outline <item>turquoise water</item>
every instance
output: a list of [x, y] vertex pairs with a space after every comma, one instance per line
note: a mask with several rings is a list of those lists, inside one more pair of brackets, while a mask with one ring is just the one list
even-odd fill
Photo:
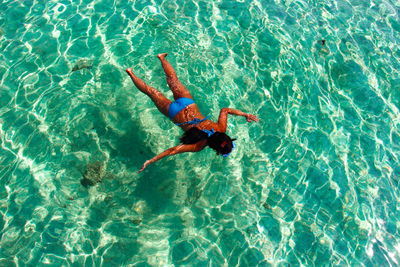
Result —
[[[0, 266], [110, 266], [123, 265], [146, 266], [311, 266], [316, 265], [389, 266], [400, 265], [400, 213], [399, 190], [400, 168], [400, 34], [399, 3], [392, 1], [221, 1], [1, 1], [0, 6], [0, 215]], [[134, 87], [124, 69], [132, 66], [137, 75], [172, 99], [161, 66], [155, 54], [166, 52], [179, 77], [192, 93], [201, 111], [217, 120], [220, 108], [230, 107], [258, 115], [261, 122], [249, 125], [243, 117], [229, 117], [228, 134], [237, 140], [237, 147], [227, 159], [217, 156], [210, 148], [198, 153], [177, 155], [150, 165], [141, 175], [136, 173], [145, 160], [178, 143], [181, 130], [160, 114], [149, 99]]]

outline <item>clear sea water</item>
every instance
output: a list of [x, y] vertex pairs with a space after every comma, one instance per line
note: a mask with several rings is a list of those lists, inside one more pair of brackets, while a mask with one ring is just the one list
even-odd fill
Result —
[[[399, 2], [387, 0], [269, 1], [256, 0], [94, 1], [30, 1], [4, 0], [0, 5], [0, 266], [300, 266], [394, 266], [400, 264], [400, 200], [399, 196], [400, 164], [400, 35]], [[179, 155], [159, 161], [140, 174], [136, 173], [145, 160], [178, 143], [182, 131], [157, 111], [149, 98], [136, 89], [124, 71], [131, 66], [137, 75], [172, 99], [163, 71], [155, 54], [169, 52], [168, 59], [175, 68], [181, 80], [192, 93], [201, 111], [216, 121], [221, 107], [230, 107], [258, 115], [261, 122], [249, 125], [243, 117], [229, 117], [228, 135], [237, 139], [237, 147], [227, 159], [217, 156], [210, 148], [197, 153]], [[96, 185], [82, 185], [85, 179]]]

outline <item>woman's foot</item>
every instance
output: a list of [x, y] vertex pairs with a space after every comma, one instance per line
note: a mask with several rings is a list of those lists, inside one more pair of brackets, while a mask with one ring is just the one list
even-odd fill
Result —
[[158, 54], [157, 56], [160, 60], [165, 58], [168, 54], [169, 53], [160, 53], [162, 54]]

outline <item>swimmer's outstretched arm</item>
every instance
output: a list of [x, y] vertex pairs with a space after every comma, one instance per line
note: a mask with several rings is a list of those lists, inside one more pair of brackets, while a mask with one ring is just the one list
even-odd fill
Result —
[[168, 149], [152, 158], [152, 159], [146, 161], [138, 172], [139, 173], [143, 171], [148, 165], [157, 161], [167, 156], [169, 156], [181, 153], [188, 152], [197, 152], [202, 150], [205, 146], [206, 142], [199, 142], [195, 144], [181, 144], [177, 146]]
[[222, 108], [220, 112], [219, 118], [218, 121], [219, 131], [224, 132], [226, 132], [227, 126], [227, 122], [228, 114], [230, 114], [240, 116], [244, 116], [248, 122], [254, 121], [257, 122], [260, 120], [254, 115], [245, 113], [241, 111], [229, 108]]

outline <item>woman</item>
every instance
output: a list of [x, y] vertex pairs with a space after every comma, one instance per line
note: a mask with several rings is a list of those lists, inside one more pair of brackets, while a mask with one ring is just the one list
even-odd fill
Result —
[[238, 110], [227, 108], [222, 108], [219, 115], [218, 124], [209, 120], [201, 114], [190, 93], [183, 84], [179, 81], [173, 68], [165, 58], [167, 53], [156, 55], [160, 60], [166, 76], [168, 84], [173, 93], [175, 101], [173, 102], [168, 99], [160, 92], [154, 88], [149, 86], [143, 81], [133, 74], [131, 67], [126, 70], [136, 87], [141, 91], [150, 97], [160, 112], [167, 116], [176, 124], [182, 128], [185, 132], [180, 139], [181, 144], [168, 149], [144, 163], [142, 167], [138, 172], [139, 173], [145, 169], [148, 165], [157, 161], [167, 156], [185, 152], [198, 152], [208, 146], [215, 150], [219, 154], [226, 157], [230, 154], [235, 145], [232, 141], [235, 141], [225, 134], [227, 127], [227, 115], [230, 114], [244, 116], [248, 122], [255, 121], [257, 123], [258, 119], [255, 115], [247, 114]]

